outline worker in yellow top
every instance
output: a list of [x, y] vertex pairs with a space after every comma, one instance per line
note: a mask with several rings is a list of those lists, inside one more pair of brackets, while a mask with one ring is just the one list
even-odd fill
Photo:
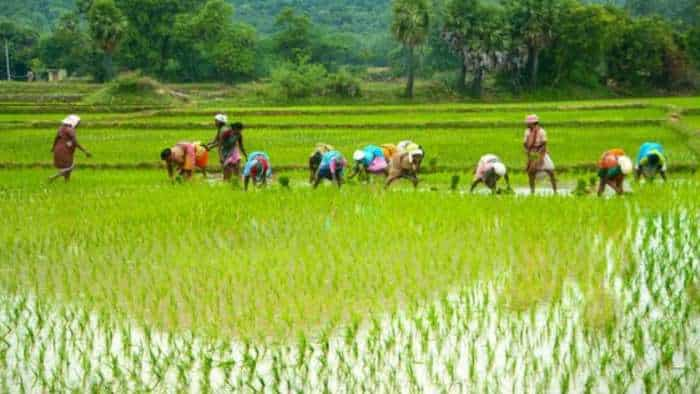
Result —
[[380, 147], [388, 163], [390, 164], [391, 160], [396, 153], [398, 152], [398, 147], [394, 144], [381, 144]]

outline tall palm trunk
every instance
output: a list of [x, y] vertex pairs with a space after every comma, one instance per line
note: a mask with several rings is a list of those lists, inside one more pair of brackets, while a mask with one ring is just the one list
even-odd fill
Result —
[[484, 71], [482, 67], [477, 67], [474, 73], [473, 79], [471, 83], [471, 95], [476, 98], [481, 97], [482, 93], [482, 83], [484, 75]]
[[107, 51], [104, 52], [103, 61], [104, 77], [105, 81], [109, 81], [113, 78], [114, 74], [113, 65], [113, 57], [111, 52]]
[[457, 91], [461, 93], [466, 91], [466, 83], [467, 67], [464, 63], [464, 59], [463, 58], [462, 62], [458, 76], [457, 84], [456, 85]]
[[414, 78], [414, 46], [408, 46], [407, 56], [408, 68], [408, 72], [406, 90], [406, 96], [409, 98], [413, 98]]
[[529, 77], [530, 87], [534, 89], [538, 86], [539, 61], [540, 53], [540, 49], [535, 46], [528, 46], [528, 55]]

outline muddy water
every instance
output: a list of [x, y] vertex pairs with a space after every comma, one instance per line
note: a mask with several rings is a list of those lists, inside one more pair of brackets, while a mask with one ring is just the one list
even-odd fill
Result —
[[189, 335], [170, 335], [124, 321], [108, 321], [77, 308], [48, 306], [30, 298], [3, 296], [0, 304], [0, 392], [85, 390], [179, 392], [183, 391], [348, 392], [562, 392], [642, 392], [646, 390], [668, 392], [698, 392], [700, 388], [700, 319], [686, 288], [700, 277], [700, 234], [697, 223], [697, 213], [682, 212], [643, 219], [633, 237], [634, 249], [633, 269], [624, 274], [614, 269], [617, 262], [610, 259], [608, 272], [602, 279], [615, 301], [615, 323], [607, 329], [587, 330], [581, 306], [586, 300], [573, 282], [568, 285], [560, 303], [541, 305], [521, 314], [509, 311], [496, 302], [501, 283], [482, 283], [419, 307], [332, 331], [325, 340], [322, 335], [284, 345], [264, 345], [231, 340], [211, 341]]

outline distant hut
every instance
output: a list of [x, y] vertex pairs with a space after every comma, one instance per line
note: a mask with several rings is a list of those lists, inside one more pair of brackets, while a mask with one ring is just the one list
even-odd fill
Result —
[[47, 80], [50, 82], [57, 82], [65, 80], [67, 77], [67, 71], [64, 69], [46, 69], [47, 75]]

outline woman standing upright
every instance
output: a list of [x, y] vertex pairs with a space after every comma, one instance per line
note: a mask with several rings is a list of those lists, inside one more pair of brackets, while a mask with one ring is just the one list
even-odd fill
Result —
[[535, 193], [535, 183], [538, 173], [544, 172], [549, 176], [554, 193], [557, 193], [557, 185], [554, 172], [555, 168], [547, 148], [547, 135], [545, 130], [540, 126], [538, 117], [535, 114], [527, 116], [526, 121], [527, 128], [524, 135], [524, 147], [527, 158], [527, 162], [526, 171], [528, 175], [531, 193]]
[[63, 120], [54, 140], [51, 150], [53, 154], [54, 166], [58, 169], [58, 173], [49, 178], [50, 183], [62, 176], [67, 183], [70, 179], [71, 174], [74, 168], [74, 155], [76, 148], [81, 150], [88, 158], [92, 156], [78, 141], [76, 135], [76, 130], [80, 123], [80, 118], [76, 115], [70, 115]]
[[223, 114], [217, 114], [215, 117], [215, 124], [217, 128], [217, 133], [212, 141], [205, 147], [209, 150], [215, 147], [218, 147], [220, 162], [223, 169], [223, 177], [225, 181], [229, 181], [234, 174], [238, 177], [240, 174], [240, 169], [241, 153], [247, 160], [247, 154], [244, 147], [243, 140], [243, 123], [234, 123], [228, 126], [228, 118]]

